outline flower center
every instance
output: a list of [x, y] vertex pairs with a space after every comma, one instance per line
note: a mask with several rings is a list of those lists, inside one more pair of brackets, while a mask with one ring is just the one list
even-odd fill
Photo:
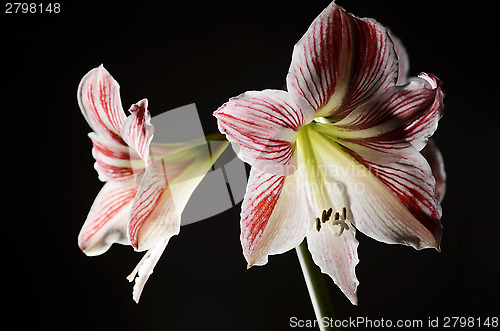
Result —
[[[313, 212], [320, 217], [315, 217], [315, 226], [318, 233], [323, 226], [328, 226], [335, 235], [341, 236], [344, 230], [349, 230], [347, 215], [347, 201], [345, 197], [345, 186], [335, 180], [336, 174], [338, 167], [336, 160], [330, 157], [332, 148], [339, 148], [336, 142], [326, 137], [325, 137], [315, 129], [320, 125], [314, 121], [301, 128], [297, 140], [297, 144], [299, 168], [304, 179], [305, 187], [309, 204], [312, 206]], [[334, 207], [341, 207], [337, 209]]]

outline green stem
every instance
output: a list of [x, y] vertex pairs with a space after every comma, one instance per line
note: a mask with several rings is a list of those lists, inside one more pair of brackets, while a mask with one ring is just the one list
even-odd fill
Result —
[[336, 329], [333, 324], [334, 318], [334, 311], [324, 277], [319, 268], [313, 261], [310, 253], [307, 247], [306, 240], [304, 240], [296, 249], [300, 264], [303, 273], [314, 310], [319, 327], [320, 330], [334, 330]]

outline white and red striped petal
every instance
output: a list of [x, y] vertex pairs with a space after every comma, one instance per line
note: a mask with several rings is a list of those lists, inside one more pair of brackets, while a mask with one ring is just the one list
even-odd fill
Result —
[[407, 52], [401, 40], [392, 33], [392, 31], [388, 30], [389, 35], [393, 43], [397, 57], [398, 61], [398, 77], [396, 85], [402, 85], [408, 83], [408, 77], [410, 65], [409, 62], [409, 57]]
[[141, 182], [140, 187], [133, 204], [128, 227], [128, 236], [132, 246], [139, 251], [150, 249], [156, 246], [160, 243], [179, 233], [180, 229], [180, 218], [182, 210], [176, 210], [173, 197], [167, 181], [167, 176], [163, 172], [161, 162], [156, 162], [148, 166]]
[[338, 236], [333, 228], [329, 223], [325, 223], [319, 232], [314, 229], [309, 230], [307, 234], [307, 240], [308, 248], [311, 253], [313, 260], [320, 268], [322, 272], [328, 274], [350, 300], [352, 304], [357, 305], [357, 297], [356, 292], [359, 282], [355, 274], [355, 268], [359, 261], [357, 250], [359, 244], [355, 236], [355, 229], [351, 226], [348, 230], [344, 230], [342, 235]]
[[122, 142], [120, 135], [120, 130], [126, 117], [122, 107], [119, 91], [119, 85], [102, 65], [97, 68], [93, 69], [83, 77], [79, 86], [77, 95], [79, 104], [83, 115], [93, 130], [100, 135], [105, 136], [118, 142]]
[[240, 146], [238, 156], [244, 161], [260, 170], [277, 175], [288, 175], [296, 171], [295, 143], [300, 127], [314, 119], [314, 111], [302, 97], [284, 91], [272, 90], [266, 90], [259, 92], [247, 92], [237, 97], [231, 99], [217, 110], [213, 115], [217, 118], [220, 132], [225, 133], [228, 140]]
[[421, 150], [421, 153], [429, 164], [430, 168], [431, 166], [432, 173], [436, 181], [436, 197], [439, 202], [443, 200], [446, 190], [446, 174], [445, 170], [443, 157], [439, 149], [436, 145], [433, 139], [430, 139], [424, 149]]
[[349, 112], [385, 90], [397, 81], [397, 57], [391, 40], [385, 28], [373, 20], [364, 18], [360, 19], [346, 12], [333, 2], [316, 18], [306, 33], [294, 48], [291, 64], [287, 78], [287, 91], [302, 95], [316, 111], [316, 116], [329, 117], [337, 120], [346, 116]]
[[[364, 159], [372, 161], [379, 162], [380, 158], [373, 160], [378, 155], [394, 155], [399, 158], [406, 148], [412, 146], [418, 150], [422, 149], [437, 128], [438, 122], [442, 114], [443, 104], [443, 93], [439, 86], [439, 81], [433, 76], [423, 74], [404, 86], [393, 86], [389, 88], [380, 96], [353, 111], [345, 118], [334, 125], [331, 135], [342, 144], [352, 150]], [[388, 162], [395, 161], [391, 157]]]
[[305, 201], [305, 195], [304, 190], [297, 181], [299, 171], [289, 176], [280, 176], [268, 174], [252, 167], [244, 200], [242, 204], [241, 221], [241, 241], [244, 255], [249, 266], [266, 264], [270, 255], [283, 253], [295, 247], [302, 242], [305, 236], [309, 215]]
[[128, 244], [127, 234], [126, 233], [130, 210], [132, 206], [132, 202], [137, 192], [138, 188], [133, 177], [129, 177], [125, 180], [119, 181], [111, 181], [105, 184], [97, 196], [94, 202], [78, 237], [78, 243], [81, 250], [90, 256], [98, 255], [104, 253], [114, 242]]
[[150, 122], [151, 118], [150, 114], [147, 108], [148, 103], [147, 99], [144, 99], [131, 106], [129, 110], [131, 114], [124, 122], [121, 128], [121, 135], [124, 141], [135, 150], [144, 162], [148, 163], [151, 142], [153, 137], [154, 129]]
[[321, 133], [312, 131], [310, 136], [314, 139], [318, 151], [338, 182], [346, 189], [346, 193], [349, 198], [351, 221], [363, 233], [377, 240], [388, 243], [400, 243], [412, 246], [418, 249], [429, 247], [438, 248], [441, 237], [442, 227], [439, 221], [441, 214], [440, 206], [434, 195], [435, 182], [428, 164], [418, 151], [412, 147], [406, 148], [406, 154], [398, 162], [382, 165], [375, 163], [369, 163], [361, 159], [357, 159], [344, 150], [332, 140]]
[[129, 176], [137, 175], [144, 169], [145, 164], [133, 150], [127, 146], [111, 140], [96, 133], [92, 132], [88, 134], [93, 143], [92, 155], [96, 161], [95, 165], [100, 181], [117, 180], [127, 180]]

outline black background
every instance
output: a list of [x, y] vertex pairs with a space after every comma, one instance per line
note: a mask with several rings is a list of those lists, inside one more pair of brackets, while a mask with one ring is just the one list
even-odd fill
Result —
[[[148, 283], [138, 306], [131, 299], [132, 286], [125, 278], [142, 256], [123, 246], [115, 246], [103, 256], [89, 258], [78, 250], [76, 238], [91, 205], [102, 185], [94, 172], [89, 129], [79, 110], [76, 97], [77, 84], [86, 72], [102, 63], [120, 83], [124, 108], [147, 96], [152, 115], [195, 102], [207, 134], [218, 130], [212, 112], [230, 98], [250, 89], [283, 88], [294, 45], [329, 1], [255, 1], [163, 3], [120, 1], [96, 4], [86, 1], [63, 2], [60, 14], [6, 14], [2, 6], [0, 38], [2, 57], [1, 93], [4, 191], [2, 206], [2, 255], [4, 322], [16, 329], [35, 327], [39, 329], [212, 330], [288, 330], [290, 318], [309, 319], [315, 318], [295, 252], [270, 257], [268, 265], [247, 270], [239, 242], [239, 206], [207, 220], [181, 228], [181, 234], [172, 239]], [[337, 1], [356, 16], [375, 18], [392, 29], [402, 40], [410, 55], [411, 76], [423, 71], [437, 75], [444, 82], [446, 108], [434, 138], [442, 150], [447, 167], [448, 187], [443, 206], [444, 231], [441, 254], [433, 250], [416, 251], [409, 247], [381, 244], [358, 232], [360, 263], [357, 268], [359, 306], [352, 306], [331, 280], [327, 279], [338, 320], [364, 316], [373, 319], [422, 319], [425, 325], [430, 318], [450, 316], [477, 317], [499, 316], [498, 181], [499, 66], [497, 9], [494, 1]]]

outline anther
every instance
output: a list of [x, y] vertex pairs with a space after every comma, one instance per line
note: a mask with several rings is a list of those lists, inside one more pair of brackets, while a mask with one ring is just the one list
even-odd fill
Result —
[[324, 210], [323, 209], [321, 219], [322, 223], [326, 222], [328, 220], [327, 216], [327, 212], [328, 211]]
[[319, 218], [316, 218], [316, 228], [318, 232], [321, 230], [321, 222]]
[[335, 212], [334, 220], [337, 221], [340, 219], [340, 216], [338, 212]]
[[327, 216], [326, 214], [327, 219], [331, 219], [330, 218], [332, 214], [333, 210], [332, 208], [329, 208], [327, 212]]
[[345, 216], [347, 216], [347, 212], [346, 207], [343, 207], [342, 210], [342, 215], [344, 219], [348, 218]]

